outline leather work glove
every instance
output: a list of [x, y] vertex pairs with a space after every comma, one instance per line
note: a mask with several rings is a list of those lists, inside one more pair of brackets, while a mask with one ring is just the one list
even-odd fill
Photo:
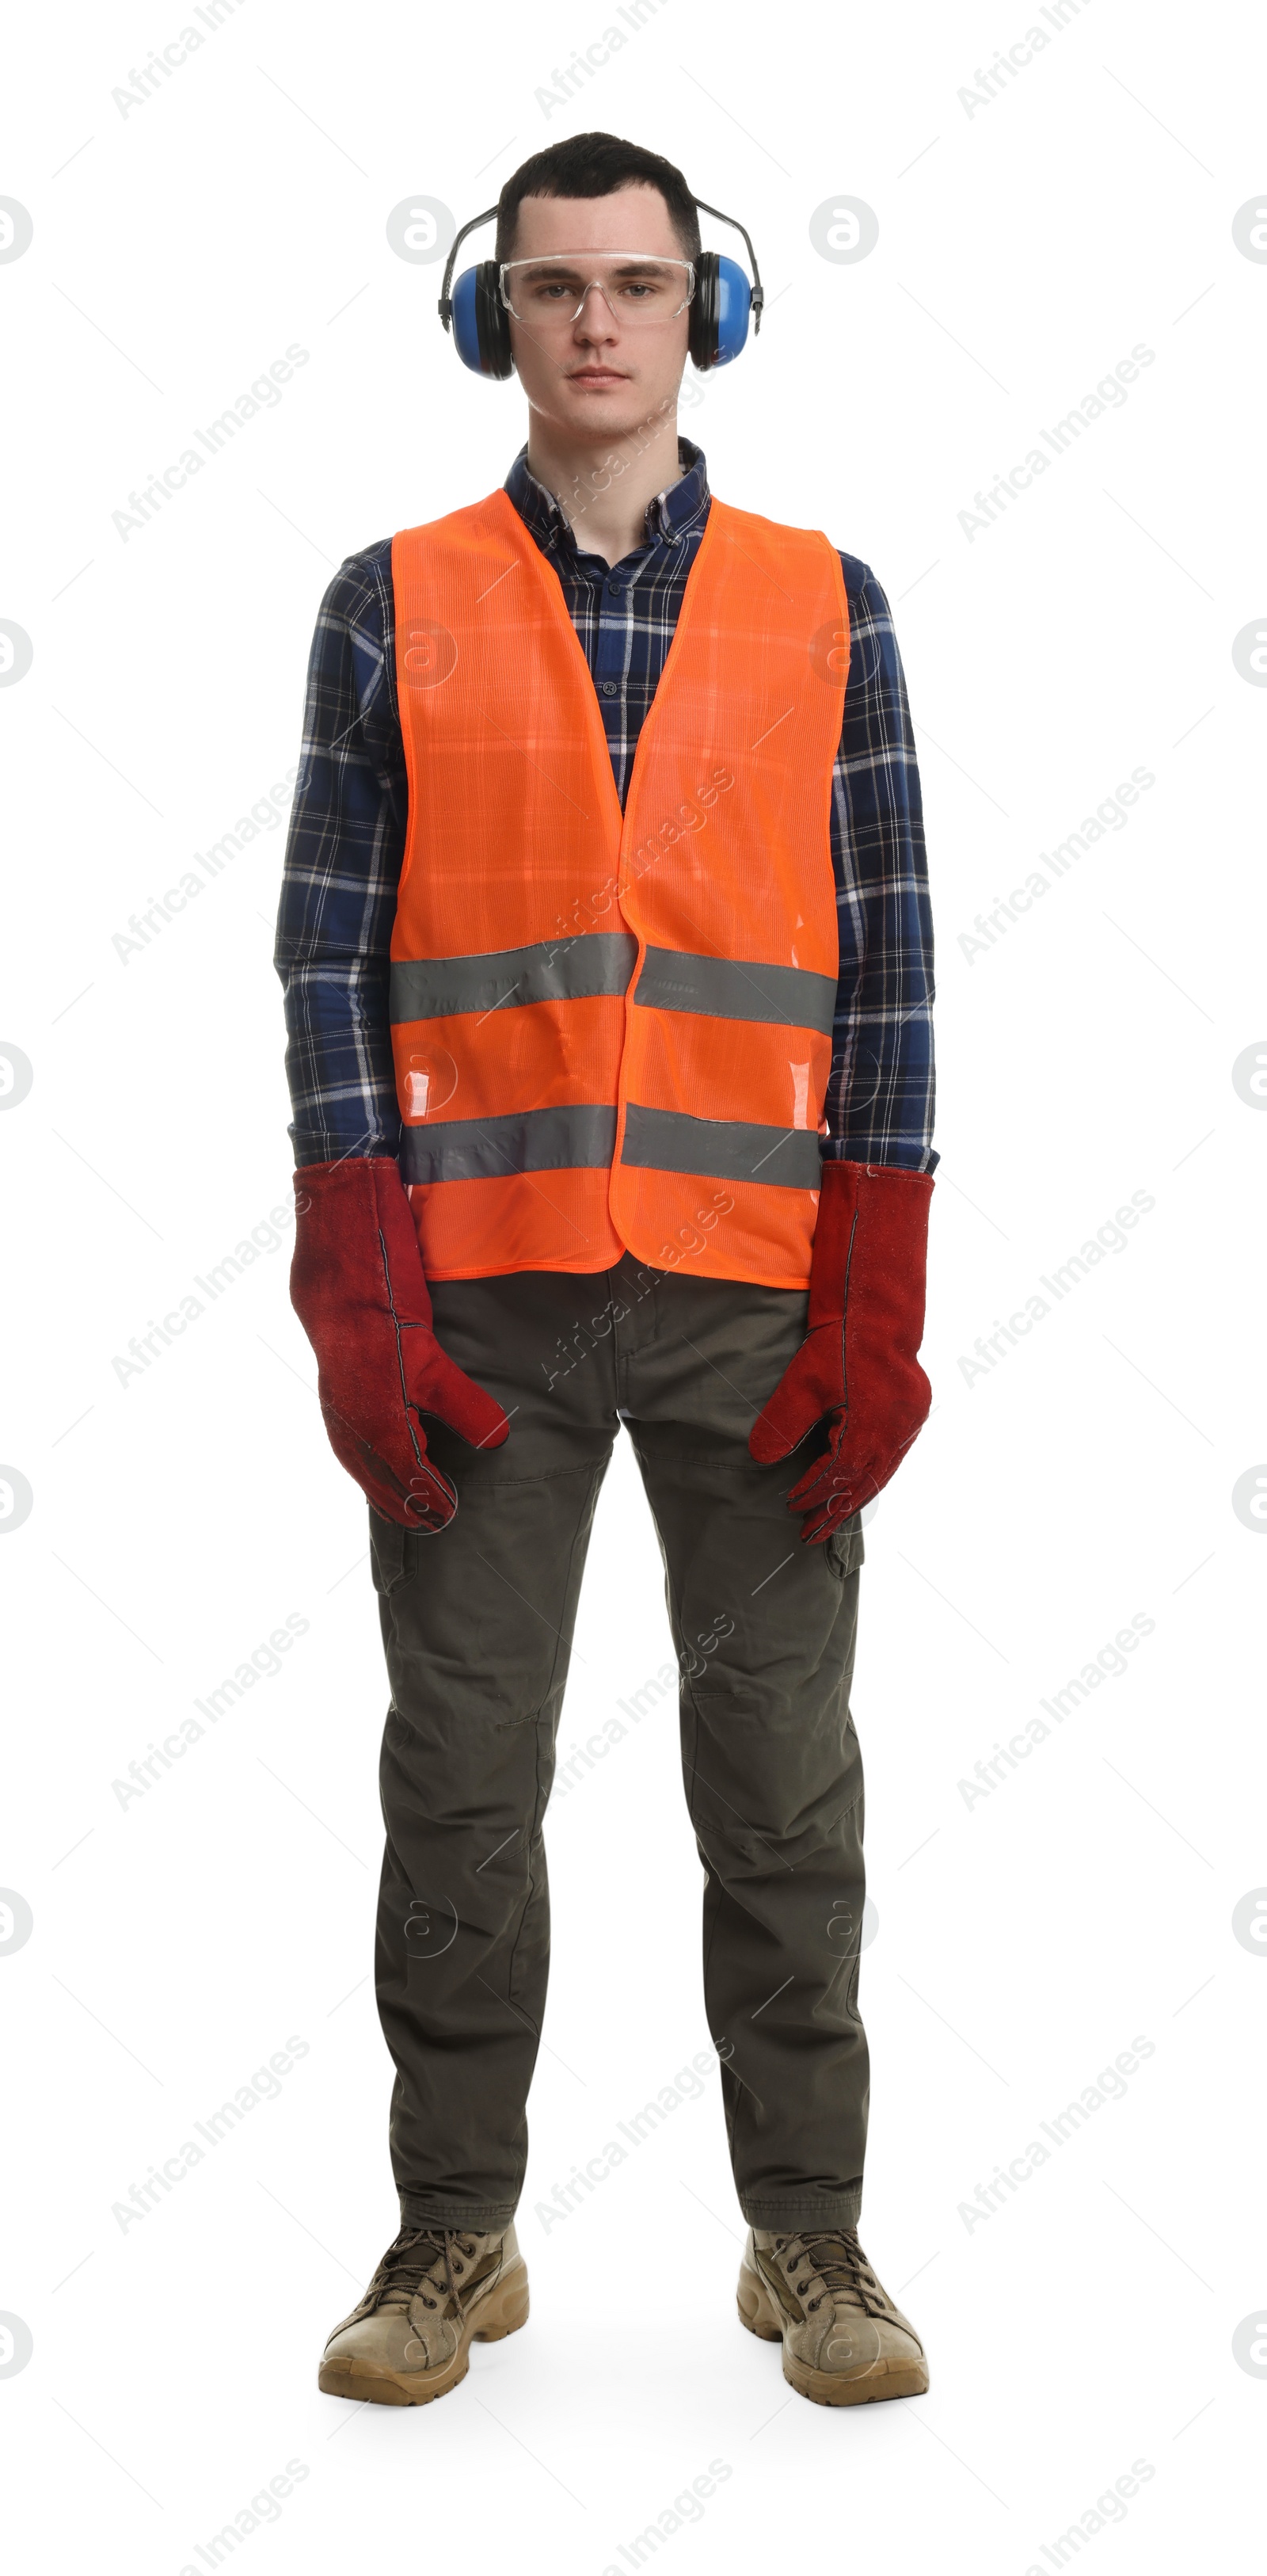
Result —
[[336, 1455], [381, 1515], [402, 1527], [433, 1533], [447, 1526], [458, 1507], [454, 1486], [429, 1458], [421, 1416], [429, 1413], [477, 1448], [502, 1445], [510, 1427], [502, 1408], [444, 1353], [433, 1334], [432, 1311], [415, 1228], [395, 1158], [377, 1155], [301, 1167], [295, 1172], [296, 1238], [290, 1281], [292, 1302], [319, 1361], [318, 1390], [326, 1429]]
[[884, 1488], [929, 1415], [931, 1386], [917, 1359], [924, 1324], [927, 1228], [933, 1177], [893, 1167], [825, 1160], [813, 1248], [806, 1339], [758, 1417], [748, 1440], [755, 1461], [767, 1465], [787, 1457], [821, 1420], [829, 1423], [829, 1446], [788, 1493], [789, 1509], [803, 1514], [803, 1541], [815, 1545]]

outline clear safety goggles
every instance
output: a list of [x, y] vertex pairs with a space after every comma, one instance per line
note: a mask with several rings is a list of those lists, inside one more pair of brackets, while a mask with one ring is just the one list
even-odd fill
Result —
[[669, 322], [682, 313], [693, 299], [696, 282], [694, 263], [619, 251], [602, 254], [558, 254], [548, 258], [525, 259], [502, 263], [498, 272], [502, 305], [519, 321], [537, 329], [573, 325], [580, 315], [590, 291], [598, 290], [618, 324], [641, 326]]

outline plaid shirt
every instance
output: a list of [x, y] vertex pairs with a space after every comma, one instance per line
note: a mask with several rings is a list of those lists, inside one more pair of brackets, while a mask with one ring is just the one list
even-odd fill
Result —
[[[407, 778], [397, 698], [390, 539], [347, 558], [323, 599], [310, 656], [302, 753], [286, 852], [274, 958], [285, 992], [293, 1141], [298, 1164], [398, 1152], [401, 1131], [389, 1031], [389, 954], [407, 823]], [[841, 554], [852, 640], [840, 746], [834, 767], [830, 834], [839, 923], [840, 961], [824, 1155], [932, 1172], [939, 1158], [930, 1145], [933, 1109], [932, 942], [919, 783], [906, 690], [886, 598], [866, 564]], [[615, 565], [580, 549], [559, 505], [529, 471], [523, 450], [504, 487], [559, 581], [593, 678], [622, 808], [641, 727], [656, 690], [711, 503], [702, 451], [681, 440], [682, 477], [647, 506], [645, 542]]]

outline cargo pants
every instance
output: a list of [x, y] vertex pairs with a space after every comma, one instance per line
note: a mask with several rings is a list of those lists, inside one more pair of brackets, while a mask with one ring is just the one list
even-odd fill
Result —
[[577, 1603], [597, 1495], [623, 1421], [634, 1447], [659, 1539], [679, 1672], [682, 1762], [688, 1809], [706, 1875], [703, 1932], [705, 2010], [717, 2054], [733, 2173], [745, 2219], [773, 2229], [852, 2225], [859, 2213], [868, 2103], [868, 2054], [856, 2000], [864, 1891], [862, 1762], [849, 1708], [862, 1536], [852, 1521], [824, 1545], [805, 1546], [785, 1495], [825, 1436], [816, 1432], [785, 1465], [758, 1467], [746, 1448], [750, 1426], [804, 1338], [807, 1294], [675, 1275], [625, 1257], [607, 1273], [520, 1272], [432, 1287], [436, 1334], [446, 1352], [507, 1409], [512, 1431], [503, 1447], [477, 1452], [429, 1422], [428, 1448], [459, 1490], [459, 1512], [441, 1534], [416, 1536], [371, 1513], [371, 1550], [391, 1692], [380, 1766], [386, 1845], [378, 1912], [375, 1986], [394, 2067], [390, 2148], [404, 2223], [495, 2231], [513, 2218], [527, 2162], [526, 2103], [540, 2036], [548, 1968], [548, 1892], [542, 1834]]

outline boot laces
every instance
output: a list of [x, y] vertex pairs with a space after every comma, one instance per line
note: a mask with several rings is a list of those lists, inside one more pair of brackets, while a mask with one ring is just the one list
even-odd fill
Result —
[[426, 2307], [438, 2310], [450, 2296], [458, 2304], [464, 2276], [469, 2275], [477, 2248], [475, 2237], [456, 2231], [403, 2229], [383, 2258], [369, 2292], [375, 2310], [391, 2307], [407, 2309], [415, 2296], [420, 2295]]
[[798, 2295], [804, 2295], [807, 2310], [817, 2310], [824, 2294], [867, 2315], [884, 2315], [884, 2294], [859, 2244], [856, 2230], [820, 2231], [810, 2236], [779, 2237], [774, 2240], [788, 2280]]

